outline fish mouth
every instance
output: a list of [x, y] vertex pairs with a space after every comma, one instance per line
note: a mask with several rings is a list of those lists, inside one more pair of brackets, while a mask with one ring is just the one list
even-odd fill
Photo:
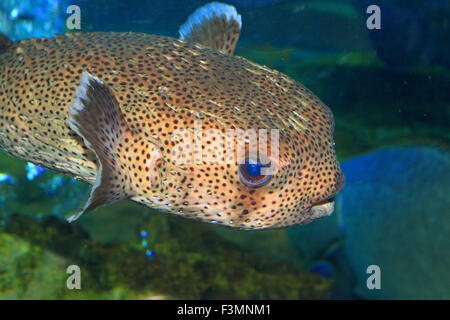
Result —
[[324, 200], [314, 203], [311, 208], [311, 215], [313, 219], [318, 218], [324, 216], [328, 216], [332, 214], [334, 210], [334, 203], [335, 205], [334, 197], [331, 197]]

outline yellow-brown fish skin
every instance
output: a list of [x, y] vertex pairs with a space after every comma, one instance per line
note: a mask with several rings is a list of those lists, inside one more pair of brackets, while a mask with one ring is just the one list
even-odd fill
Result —
[[[334, 196], [343, 186], [344, 178], [335, 155], [333, 138], [334, 122], [331, 111], [318, 98], [299, 83], [280, 73], [242, 58], [223, 54], [214, 50], [168, 37], [136, 33], [75, 33], [52, 38], [33, 39], [16, 42], [0, 55], [0, 146], [12, 155], [92, 183], [97, 176], [97, 158], [68, 124], [68, 106], [72, 103], [83, 72], [96, 76], [112, 89], [130, 129], [139, 137], [120, 155], [133, 183], [135, 192], [130, 199], [148, 206], [164, 209], [172, 213], [199, 220], [247, 230], [282, 227], [309, 222], [317, 217], [317, 212], [310, 208]], [[184, 142], [172, 140], [171, 134], [178, 129], [192, 130], [197, 120], [202, 120], [203, 130], [216, 129], [223, 132], [227, 129], [280, 129], [279, 172], [265, 185], [258, 188], [249, 187], [239, 179], [238, 164], [189, 164], [181, 166], [172, 163], [172, 150]], [[160, 183], [148, 185], [149, 171], [157, 175]], [[202, 141], [209, 141], [207, 133]], [[162, 158], [154, 158], [155, 151]]]

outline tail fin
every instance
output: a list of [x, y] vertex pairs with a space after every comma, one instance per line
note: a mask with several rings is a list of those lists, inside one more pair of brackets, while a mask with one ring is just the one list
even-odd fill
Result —
[[4, 35], [0, 34], [0, 53], [1, 53], [6, 50], [6, 49], [12, 45], [12, 41]]

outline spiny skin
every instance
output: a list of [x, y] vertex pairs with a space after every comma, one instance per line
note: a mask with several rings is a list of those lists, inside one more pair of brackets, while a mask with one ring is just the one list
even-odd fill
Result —
[[[139, 137], [120, 150], [117, 156], [122, 162], [122, 171], [129, 174], [135, 190], [132, 200], [151, 207], [161, 208], [186, 217], [243, 229], [273, 228], [308, 222], [315, 218], [310, 210], [313, 205], [335, 195], [343, 185], [344, 179], [335, 156], [333, 139], [334, 121], [331, 111], [313, 94], [300, 84], [280, 73], [255, 64], [241, 57], [229, 56], [213, 50], [167, 37], [134, 33], [75, 33], [48, 39], [34, 39], [17, 42], [0, 55], [0, 146], [10, 154], [45, 167], [65, 173], [90, 183], [94, 183], [97, 172], [96, 157], [84, 144], [82, 139], [68, 127], [68, 109], [84, 70], [96, 76], [113, 90], [130, 129]], [[193, 129], [195, 121], [201, 119], [204, 130], [217, 129], [223, 132], [227, 129], [280, 129], [280, 145], [279, 170], [266, 185], [258, 188], [248, 187], [239, 179], [237, 164], [200, 164], [174, 165], [171, 160], [181, 154], [170, 152], [183, 144], [184, 140], [174, 141], [170, 136], [178, 129]], [[203, 148], [208, 149], [210, 136], [204, 133]]]

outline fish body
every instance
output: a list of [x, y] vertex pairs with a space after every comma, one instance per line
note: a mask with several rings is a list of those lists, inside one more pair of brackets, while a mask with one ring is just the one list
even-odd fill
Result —
[[[344, 179], [335, 155], [333, 139], [334, 121], [331, 111], [312, 93], [296, 81], [276, 71], [231, 54], [234, 48], [212, 49], [200, 44], [156, 35], [133, 33], [98, 32], [94, 33], [75, 33], [48, 38], [25, 40], [11, 44], [0, 55], [0, 147], [10, 154], [41, 166], [67, 174], [94, 185], [90, 200], [82, 212], [116, 200], [127, 199], [189, 218], [247, 230], [281, 227], [308, 222], [318, 217], [332, 212], [332, 197], [343, 187]], [[212, 161], [187, 159], [193, 154], [208, 155], [230, 143], [234, 146], [240, 141], [219, 140], [213, 133], [253, 130], [277, 130], [279, 134], [278, 156], [269, 160], [277, 165], [277, 171], [261, 186], [245, 183], [240, 163], [224, 161], [224, 157], [217, 157]], [[197, 150], [187, 143], [195, 135], [195, 129], [200, 129], [201, 147]], [[238, 134], [235, 139], [249, 140]]]

